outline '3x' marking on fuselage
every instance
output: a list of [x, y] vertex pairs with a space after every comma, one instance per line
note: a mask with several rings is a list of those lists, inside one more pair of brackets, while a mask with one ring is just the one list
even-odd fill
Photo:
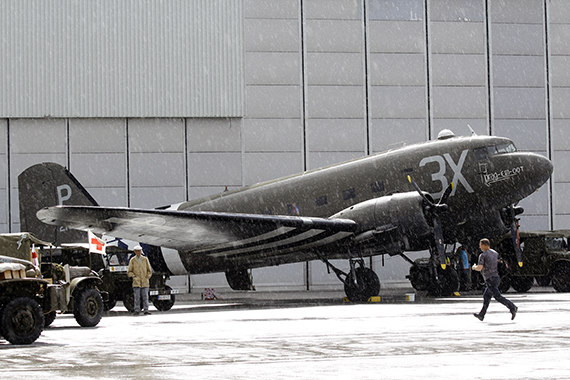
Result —
[[454, 185], [451, 195], [454, 195], [460, 182], [470, 194], [471, 193], [475, 192], [461, 172], [469, 150], [463, 150], [457, 163], [456, 163], [448, 152], [442, 155], [436, 155], [423, 158], [418, 165], [422, 167], [429, 163], [434, 162], [438, 164], [438, 171], [432, 174], [431, 178], [433, 182], [441, 182], [441, 191], [435, 194], [436, 197], [441, 196], [450, 183], [445, 176], [447, 169], [447, 163], [454, 173], [452, 181]]

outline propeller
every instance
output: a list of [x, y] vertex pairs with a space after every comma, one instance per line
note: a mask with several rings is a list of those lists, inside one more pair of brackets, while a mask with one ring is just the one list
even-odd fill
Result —
[[453, 189], [453, 183], [450, 184], [445, 190], [437, 204], [434, 200], [426, 195], [412, 178], [408, 174], [408, 180], [426, 203], [426, 212], [432, 216], [432, 223], [434, 231], [434, 238], [436, 247], [438, 254], [438, 259], [443, 270], [446, 270], [446, 261], [445, 248], [443, 240], [443, 232], [440, 217], [440, 213], [448, 210], [448, 206], [446, 203]]
[[505, 208], [504, 211], [505, 216], [510, 228], [511, 236], [514, 249], [519, 267], [523, 267], [522, 252], [520, 246], [520, 238], [519, 229], [520, 225], [516, 216], [524, 212], [524, 209], [521, 207], [508, 206], [510, 207]]

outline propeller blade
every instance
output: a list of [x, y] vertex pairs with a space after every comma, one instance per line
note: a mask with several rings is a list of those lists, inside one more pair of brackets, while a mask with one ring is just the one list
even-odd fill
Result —
[[446, 260], [445, 247], [443, 241], [443, 234], [441, 224], [438, 216], [433, 218], [434, 236], [437, 250], [438, 254], [438, 259], [441, 267], [444, 271], [446, 268]]
[[453, 183], [450, 183], [449, 185], [444, 192], [439, 202], [438, 201], [438, 205], [446, 204], [449, 197], [454, 187]]
[[412, 185], [414, 188], [420, 195], [430, 206], [434, 206], [434, 205], [433, 201], [428, 198], [427, 198], [425, 194], [417, 184], [411, 177], [412, 176], [408, 175], [408, 180]]

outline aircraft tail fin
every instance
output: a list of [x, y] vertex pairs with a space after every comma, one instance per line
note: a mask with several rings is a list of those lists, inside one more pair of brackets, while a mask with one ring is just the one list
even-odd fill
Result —
[[73, 205], [98, 206], [97, 202], [70, 172], [64, 167], [58, 164], [45, 162], [29, 167], [18, 176], [20, 219], [21, 231], [29, 232], [41, 239], [55, 244], [81, 242], [87, 241], [87, 233], [83, 231], [63, 229], [45, 224], [36, 217], [36, 212], [43, 208], [58, 205]]

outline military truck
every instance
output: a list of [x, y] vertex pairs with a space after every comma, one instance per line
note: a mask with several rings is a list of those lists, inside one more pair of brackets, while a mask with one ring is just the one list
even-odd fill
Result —
[[[106, 255], [94, 254], [89, 252], [89, 245], [81, 243], [70, 243], [55, 247], [47, 247], [42, 251], [47, 260], [55, 263], [76, 265], [88, 267], [99, 275], [102, 281], [99, 288], [108, 294], [108, 299], [103, 306], [105, 310], [112, 310], [118, 301], [122, 301], [127, 310], [134, 311], [134, 296], [132, 288], [132, 281], [127, 275], [128, 264], [130, 257], [134, 254], [131, 250], [112, 245], [106, 245]], [[169, 277], [166, 273], [154, 272], [150, 280], [149, 299], [159, 311], [166, 311], [171, 309], [175, 302], [175, 295], [178, 291], [165, 284]]]
[[523, 267], [518, 267], [510, 235], [502, 237], [493, 242], [495, 248], [502, 256], [507, 263], [510, 271], [502, 280], [511, 286], [518, 292], [526, 292], [531, 289], [535, 282], [540, 286], [551, 286], [558, 292], [570, 292], [570, 253], [568, 249], [568, 240], [570, 236], [570, 230], [559, 230], [555, 231], [538, 231], [520, 232], [520, 246], [522, 251]]
[[[103, 310], [103, 300], [107, 298], [106, 293], [100, 291], [98, 287], [102, 282], [98, 275], [87, 267], [69, 266], [60, 266], [47, 262], [43, 262], [41, 255], [41, 250], [50, 247], [50, 243], [39, 240], [32, 235], [25, 233], [0, 234], [0, 254], [6, 255], [5, 262], [17, 260], [18, 263], [29, 263], [34, 270], [28, 269], [24, 278], [28, 296], [36, 301], [40, 305], [43, 312], [44, 325], [49, 326], [54, 320], [58, 312], [63, 313], [69, 312], [73, 314], [79, 325], [83, 327], [94, 327], [101, 321]], [[18, 287], [24, 283], [14, 283], [6, 294], [22, 291]]]
[[9, 342], [13, 344], [30, 344], [37, 340], [44, 328], [44, 312], [38, 300], [46, 294], [49, 283], [44, 280], [34, 277], [40, 273], [30, 262], [5, 256], [0, 256], [0, 335]]

